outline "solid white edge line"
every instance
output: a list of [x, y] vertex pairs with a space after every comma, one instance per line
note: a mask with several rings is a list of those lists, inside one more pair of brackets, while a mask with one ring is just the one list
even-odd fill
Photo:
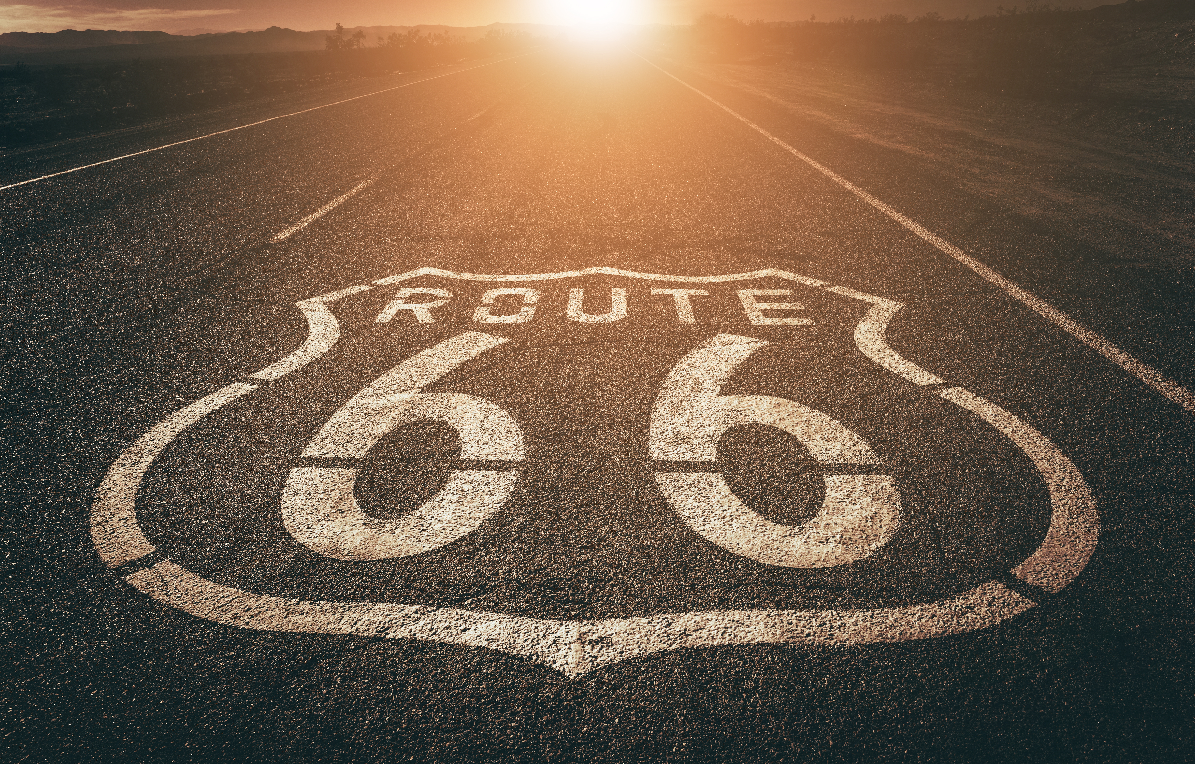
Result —
[[360, 183], [353, 189], [328, 203], [312, 214], [307, 216], [291, 227], [275, 235], [271, 241], [275, 242], [283, 241], [325, 215], [343, 203], [363, 189], [373, 184], [376, 180], [370, 179]]
[[430, 81], [501, 63], [528, 55], [528, 53], [521, 54], [475, 66], [456, 70], [330, 103], [281, 115], [191, 138], [119, 156], [77, 167], [1, 186], [2, 191], [119, 161], [167, 149], [173, 147], [241, 130], [274, 121], [291, 117], [408, 87]]
[[1011, 281], [836, 173], [783, 141], [757, 124], [651, 61], [645, 58], [645, 62], [742, 122], [871, 206], [969, 269], [1123, 369], [1189, 412], [1195, 413], [1195, 394], [1167, 377], [1157, 370], [1125, 352], [1105, 338], [1083, 326], [1061, 311]]

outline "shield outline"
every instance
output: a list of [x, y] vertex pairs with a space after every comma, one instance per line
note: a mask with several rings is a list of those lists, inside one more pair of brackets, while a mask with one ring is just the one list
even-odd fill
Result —
[[[752, 644], [796, 644], [840, 646], [934, 638], [989, 628], [1035, 607], [1041, 596], [1060, 592], [1083, 571], [1099, 540], [1098, 514], [1089, 486], [1075, 465], [1045, 436], [1003, 408], [946, 381], [903, 358], [886, 343], [886, 328], [904, 304], [778, 269], [712, 276], [665, 276], [604, 267], [526, 275], [480, 275], [426, 267], [296, 302], [308, 324], [308, 335], [296, 350], [270, 365], [180, 409], [146, 432], [115, 459], [97, 490], [90, 517], [90, 532], [96, 551], [105, 564], [133, 588], [166, 605], [218, 624], [254, 630], [422, 640], [497, 650], [529, 659], [572, 677], [634, 657], [675, 649]], [[854, 338], [860, 352], [881, 367], [915, 385], [935, 389], [938, 396], [974, 414], [1007, 437], [1028, 456], [1046, 483], [1051, 503], [1051, 522], [1040, 545], [1031, 555], [1006, 574], [953, 597], [904, 607], [836, 610], [716, 610], [597, 620], [542, 619], [460, 609], [370, 602], [308, 601], [258, 594], [218, 584], [191, 573], [161, 554], [145, 537], [136, 518], [136, 496], [148, 469], [174, 438], [212, 412], [318, 359], [339, 341], [339, 322], [327, 305], [351, 295], [424, 276], [466, 281], [500, 282], [557, 280], [604, 274], [640, 280], [706, 284], [778, 278], [868, 303], [870, 307], [856, 326]]]

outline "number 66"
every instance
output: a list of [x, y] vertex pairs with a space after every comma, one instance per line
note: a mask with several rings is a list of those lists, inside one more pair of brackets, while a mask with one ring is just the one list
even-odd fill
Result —
[[[735, 368], [767, 342], [722, 333], [685, 357], [671, 370], [654, 405], [649, 426], [649, 457], [657, 462], [708, 462], [709, 471], [683, 472], [658, 469], [655, 478], [669, 504], [695, 532], [719, 547], [769, 565], [809, 568], [839, 565], [866, 557], [889, 541], [898, 526], [900, 501], [893, 479], [886, 475], [825, 475], [826, 497], [817, 516], [798, 527], [771, 523], [740, 503], [715, 468], [717, 441], [729, 428], [752, 423], [776, 427], [798, 438], [820, 462], [873, 465], [879, 462], [865, 441], [826, 415], [786, 399], [761, 396], [720, 396], [718, 392]], [[393, 521], [367, 516], [354, 496], [357, 466], [315, 466], [292, 468], [283, 491], [281, 504], [283, 524], [296, 540], [320, 554], [344, 560], [371, 560], [407, 556], [439, 548], [473, 531], [508, 501], [519, 475], [519, 470], [455, 470], [442, 489], [413, 512]], [[304, 457], [339, 459], [354, 464], [396, 426], [423, 420], [438, 420], [458, 430], [462, 459], [522, 462], [526, 454], [522, 434], [512, 416], [494, 404], [474, 396], [448, 393], [426, 394], [421, 390], [457, 367], [507, 340], [479, 332], [467, 332], [445, 341], [402, 362], [354, 396], [333, 415], [303, 452]]]

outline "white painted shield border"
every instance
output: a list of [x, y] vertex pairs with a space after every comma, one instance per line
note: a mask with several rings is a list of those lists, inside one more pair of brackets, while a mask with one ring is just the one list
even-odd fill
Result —
[[[101, 559], [131, 586], [162, 603], [219, 624], [247, 629], [423, 640], [493, 649], [529, 658], [572, 677], [635, 656], [682, 648], [770, 643], [844, 645], [902, 641], [958, 634], [991, 627], [1035, 607], [1035, 601], [1015, 590], [1056, 593], [1070, 584], [1086, 565], [1098, 542], [1099, 518], [1089, 487], [1075, 465], [1046, 437], [1003, 408], [939, 378], [898, 355], [885, 341], [886, 327], [903, 304], [777, 269], [716, 276], [668, 276], [605, 268], [527, 275], [477, 275], [426, 267], [297, 302], [308, 323], [310, 332], [298, 349], [282, 359], [183, 408], [149, 430], [118, 457], [99, 486], [91, 515], [91, 537]], [[359, 292], [424, 276], [483, 282], [521, 282], [575, 278], [592, 274], [677, 283], [714, 283], [779, 278], [869, 303], [871, 307], [857, 326], [854, 337], [859, 350], [876, 364], [918, 386], [937, 387], [937, 395], [979, 417], [1006, 436], [1030, 458], [1046, 483], [1051, 503], [1051, 523], [1039, 548], [1002, 580], [992, 580], [954, 597], [905, 607], [844, 610], [749, 610], [670, 613], [644, 617], [577, 621], [531, 618], [458, 609], [368, 602], [306, 601], [252, 593], [206, 580], [163, 558], [143, 534], [136, 517], [136, 497], [147, 470], [175, 437], [207, 415], [259, 388], [258, 382], [278, 380], [325, 354], [339, 339], [339, 324], [327, 305]]]

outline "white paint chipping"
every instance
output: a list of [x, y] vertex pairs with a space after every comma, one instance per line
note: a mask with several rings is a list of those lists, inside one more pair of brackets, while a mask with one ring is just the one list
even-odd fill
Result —
[[386, 434], [401, 424], [426, 419], [442, 421], [460, 432], [463, 459], [522, 459], [522, 437], [510, 417], [493, 404], [476, 397], [455, 393], [421, 394], [420, 390], [467, 362], [504, 343], [506, 339], [478, 332], [467, 332], [444, 341], [405, 360], [367, 386], [342, 406], [328, 421], [302, 453], [305, 458], [361, 458]]
[[939, 391], [940, 396], [980, 417], [1006, 436], [1031, 459], [1047, 485], [1052, 511], [1050, 524], [1044, 540], [1035, 552], [1012, 571], [1020, 579], [1055, 593], [1068, 586], [1085, 567], [1097, 544], [1099, 535], [1099, 519], [1090, 488], [1077, 468], [1053, 442], [1006, 410], [961, 388], [954, 387]]
[[571, 655], [577, 632], [577, 623], [528, 618], [447, 608], [436, 608], [380, 602], [347, 602], [307, 601], [252, 593], [210, 582], [166, 560], [152, 567], [125, 577], [128, 583], [157, 600], [204, 619], [231, 627], [271, 631], [347, 635], [396, 639], [416, 639], [499, 650], [528, 657], [564, 671], [557, 664], [563, 654]]
[[520, 54], [508, 58], [460, 69], [392, 87], [314, 107], [276, 116], [239, 126], [131, 153], [53, 173], [1, 186], [1, 191], [73, 173], [111, 163], [226, 134], [275, 121], [292, 117], [393, 91], [480, 68], [497, 64], [523, 56], [528, 54]]
[[344, 298], [371, 289], [366, 285], [358, 285], [320, 296], [298, 302], [297, 305], [308, 321], [308, 334], [299, 348], [287, 356], [251, 375], [254, 379], [274, 381], [308, 364], [326, 353], [338, 340], [340, 335], [339, 324], [333, 313], [327, 308], [328, 304]]
[[567, 320], [583, 323], [612, 323], [627, 317], [627, 291], [623, 288], [611, 288], [611, 306], [608, 312], [601, 314], [587, 314], [584, 309], [585, 295], [584, 288], [570, 289], [567, 311]]
[[695, 324], [696, 320], [691, 300], [695, 296], [709, 296], [709, 291], [697, 289], [670, 289], [652, 288], [651, 295], [671, 295], [679, 322], [686, 324]]
[[[834, 287], [823, 281], [779, 269], [769, 269], [711, 276], [677, 276], [637, 272], [609, 267], [593, 267], [580, 270], [535, 274], [481, 274], [461, 273], [430, 267], [423, 267], [404, 273], [376, 280], [375, 285], [391, 285], [422, 277], [437, 277], [463, 281], [498, 282], [535, 282], [566, 279], [597, 275], [621, 277], [640, 280], [698, 284], [716, 284], [774, 278], [828, 291], [873, 304], [861, 324], [856, 328], [855, 339], [860, 352], [884, 368], [920, 385], [943, 383], [941, 379], [900, 356], [887, 343], [885, 336], [888, 324], [898, 311], [904, 307], [901, 303], [842, 287]], [[653, 293], [670, 291], [653, 289]]]
[[[393, 520], [369, 517], [356, 501], [354, 490], [358, 468], [301, 467], [292, 469], [280, 499], [283, 523], [295, 540], [320, 554], [344, 560], [376, 560], [431, 551], [471, 533], [508, 500], [517, 480], [517, 471], [455, 470], [444, 487], [413, 512]], [[512, 417], [497, 405], [473, 396], [456, 393], [420, 393], [420, 389], [507, 340], [478, 332], [466, 332], [408, 358], [355, 395], [333, 415], [303, 452], [304, 457], [360, 459], [385, 435], [400, 425], [423, 421], [440, 421], [455, 429], [460, 437], [462, 459], [522, 461], [525, 455], [522, 433]]]
[[778, 428], [799, 439], [817, 460], [828, 463], [879, 464], [878, 459], [863, 439], [827, 415], [791, 400], [769, 396], [723, 396], [718, 393], [736, 368], [751, 355], [770, 344], [762, 340], [721, 333], [687, 355], [676, 364], [663, 382], [653, 407], [649, 427], [649, 457], [654, 460], [715, 462], [718, 439], [731, 427], [758, 424]]
[[757, 124], [690, 84], [645, 58], [646, 62], [732, 116], [908, 230], [958, 262], [1044, 318], [1137, 378], [1162, 395], [1190, 412], [1195, 413], [1195, 394], [1167, 377], [1159, 371], [1130, 355], [1108, 340], [1083, 326], [1063, 312], [1021, 287], [906, 216], [810, 157], [786, 143]]
[[98, 489], [91, 516], [91, 536], [98, 554], [108, 566], [115, 567], [139, 558], [156, 550], [142, 534], [136, 515], [136, 496], [146, 473], [154, 461], [178, 435], [193, 424], [230, 402], [255, 390], [256, 385], [235, 382], [179, 410], [152, 428], [122, 452], [109, 469]]
[[771, 522], [746, 506], [733, 494], [722, 476], [713, 472], [681, 473], [656, 472], [656, 480], [669, 504], [695, 533], [723, 549], [768, 565], [799, 568], [823, 568], [852, 563], [867, 557], [888, 543], [899, 527], [900, 498], [894, 480], [888, 475], [825, 475], [825, 499], [816, 517], [795, 526]]
[[[375, 319], [375, 323], [389, 323], [400, 310], [410, 311], [419, 323], [435, 323], [436, 320], [430, 309], [442, 306], [448, 302], [452, 295], [448, 290], [433, 288], [406, 288], [400, 290]], [[414, 303], [407, 301], [412, 297], [417, 295], [429, 296], [437, 299]]]
[[869, 556], [891, 539], [900, 525], [900, 498], [894, 481], [887, 475], [825, 475], [825, 499], [816, 517], [795, 527], [770, 522], [748, 508], [734, 495], [714, 465], [718, 441], [729, 428], [752, 423], [775, 427], [795, 436], [819, 462], [877, 465], [876, 456], [861, 437], [825, 414], [790, 400], [767, 396], [723, 396], [718, 393], [736, 368], [768, 342], [722, 333], [681, 359], [668, 375], [653, 406], [649, 427], [649, 456], [656, 461], [708, 462], [710, 471], [694, 473], [656, 472], [656, 481], [669, 504], [696, 533], [717, 546], [768, 565], [805, 568], [826, 567], [850, 563]]
[[273, 238], [274, 243], [283, 241], [342, 204], [360, 191], [374, 183], [376, 179], [371, 179], [362, 182], [348, 192], [338, 197], [322, 207], [314, 213], [304, 218], [294, 225], [277, 234]]
[[[480, 323], [505, 324], [519, 324], [531, 321], [535, 313], [540, 294], [538, 290], [521, 287], [499, 288], [486, 291], [483, 295], [481, 305], [477, 307], [474, 316], [474, 321]], [[521, 298], [521, 305], [519, 311], [514, 314], [494, 315], [492, 311], [495, 304], [504, 296], [516, 296]]]
[[766, 269], [749, 272], [709, 276], [681, 276], [645, 273], [609, 267], [593, 267], [577, 270], [532, 274], [477, 274], [456, 272], [432, 267], [422, 267], [404, 273], [376, 280], [372, 283], [379, 286], [394, 284], [424, 276], [466, 281], [497, 282], [533, 282], [557, 280], [597, 275], [622, 277], [635, 279], [676, 283], [690, 283], [713, 284], [775, 277], [816, 288], [829, 286], [826, 282], [778, 269]]

